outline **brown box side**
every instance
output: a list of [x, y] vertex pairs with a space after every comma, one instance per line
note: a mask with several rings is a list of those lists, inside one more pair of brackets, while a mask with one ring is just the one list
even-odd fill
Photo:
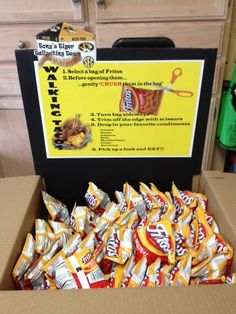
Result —
[[0, 225], [1, 253], [0, 264], [0, 290], [5, 289], [3, 290], [15, 289], [15, 287], [11, 274], [13, 268], [21, 252], [28, 232], [33, 232], [34, 226], [34, 221], [38, 214], [41, 195], [40, 193], [43, 187], [42, 179], [38, 176], [28, 176], [26, 177], [6, 178], [0, 179], [0, 198], [1, 202], [0, 209], [0, 216], [1, 214]]
[[[200, 185], [200, 191], [207, 195], [208, 201], [209, 210], [213, 212], [216, 221], [220, 228], [220, 232], [225, 239], [230, 243], [232, 247], [236, 250], [236, 174], [232, 173], [225, 173], [218, 171], [203, 171], [201, 178]], [[234, 254], [233, 264], [232, 271], [236, 271], [236, 254]]]

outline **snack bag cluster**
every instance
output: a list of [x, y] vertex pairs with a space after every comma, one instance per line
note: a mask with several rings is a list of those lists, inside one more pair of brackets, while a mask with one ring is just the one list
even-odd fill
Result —
[[230, 268], [234, 251], [221, 234], [212, 214], [208, 211], [207, 196], [189, 191], [180, 191], [173, 182], [171, 192], [161, 192], [152, 182], [149, 186], [141, 182], [139, 193], [126, 182], [123, 187], [123, 192], [115, 191], [116, 202], [112, 201], [107, 193], [98, 188], [94, 183], [90, 182], [85, 197], [85, 204], [80, 206], [75, 205], [70, 214], [66, 206], [62, 203], [43, 191], [42, 196], [46, 207], [50, 215], [50, 219], [35, 219], [35, 236], [28, 234], [21, 254], [12, 272], [17, 288], [30, 290], [37, 289], [63, 289], [137, 287], [172, 286], [208, 284], [219, 283], [236, 284], [236, 273], [230, 273]]

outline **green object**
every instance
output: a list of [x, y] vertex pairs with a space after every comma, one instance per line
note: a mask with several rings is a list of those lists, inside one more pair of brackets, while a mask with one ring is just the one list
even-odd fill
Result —
[[218, 122], [216, 136], [219, 144], [224, 148], [230, 150], [236, 151], [236, 111], [235, 98], [232, 93], [236, 91], [235, 85], [236, 87], [236, 66], [235, 66], [232, 79], [231, 80], [229, 86], [226, 90], [222, 92], [221, 104], [221, 108]]

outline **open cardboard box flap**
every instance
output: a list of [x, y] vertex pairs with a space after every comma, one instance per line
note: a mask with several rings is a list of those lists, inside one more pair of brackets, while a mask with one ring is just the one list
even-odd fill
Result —
[[[14, 283], [11, 276], [11, 272], [24, 244], [26, 233], [33, 231], [35, 218], [42, 217], [41, 207], [41, 191], [43, 187], [43, 180], [38, 176], [21, 177], [0, 179], [1, 218], [0, 223], [1, 254], [0, 263], [0, 301], [2, 313], [41, 313], [45, 312], [56, 313], [78, 311], [85, 313], [114, 313], [192, 313], [235, 313], [236, 308], [235, 304], [236, 286], [226, 285], [194, 286], [182, 287], [143, 288], [123, 289], [109, 289], [57, 291], [14, 291]], [[213, 213], [224, 237], [236, 248], [236, 195], [235, 191], [236, 181], [236, 175], [212, 171], [202, 172], [199, 191], [206, 193], [209, 199], [209, 208]], [[234, 257], [233, 270], [236, 271], [236, 261]]]

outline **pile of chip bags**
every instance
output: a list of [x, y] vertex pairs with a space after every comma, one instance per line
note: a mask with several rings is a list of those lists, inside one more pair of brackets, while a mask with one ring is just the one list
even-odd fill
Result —
[[149, 186], [141, 182], [139, 194], [130, 184], [124, 183], [123, 192], [115, 191], [116, 202], [111, 201], [107, 193], [98, 188], [94, 183], [90, 182], [85, 197], [87, 207], [75, 205], [70, 215], [66, 206], [61, 202], [43, 191], [42, 196], [50, 216], [49, 220], [35, 219], [35, 238], [29, 233], [27, 237], [21, 254], [12, 272], [17, 288], [30, 290], [35, 289], [67, 289], [121, 287], [143, 287], [192, 285], [218, 283], [236, 284], [236, 273], [229, 274], [233, 255], [233, 250], [220, 233], [217, 224], [207, 206], [207, 197], [203, 194], [179, 190], [173, 182], [171, 192], [161, 192], [152, 182]]

